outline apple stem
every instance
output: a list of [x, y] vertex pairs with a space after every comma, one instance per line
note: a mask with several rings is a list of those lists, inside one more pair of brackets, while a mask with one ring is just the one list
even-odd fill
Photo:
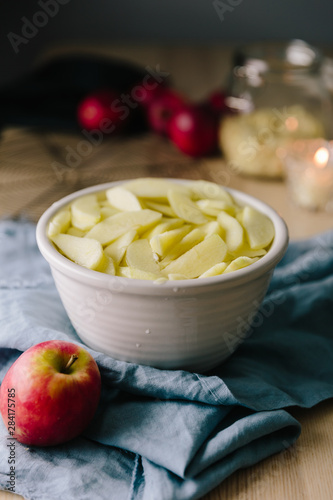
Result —
[[78, 355], [74, 354], [72, 354], [65, 367], [64, 370], [68, 370], [78, 358]]

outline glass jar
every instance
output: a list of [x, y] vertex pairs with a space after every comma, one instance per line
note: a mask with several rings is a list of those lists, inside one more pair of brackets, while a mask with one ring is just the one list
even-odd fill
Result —
[[236, 171], [245, 174], [269, 177], [282, 177], [284, 173], [279, 151], [296, 139], [321, 138], [331, 139], [332, 122], [329, 92], [324, 83], [321, 70], [322, 58], [320, 52], [303, 41], [296, 40], [282, 45], [255, 45], [236, 51], [229, 85], [227, 103], [231, 111], [222, 121], [220, 131], [220, 145], [227, 161]]

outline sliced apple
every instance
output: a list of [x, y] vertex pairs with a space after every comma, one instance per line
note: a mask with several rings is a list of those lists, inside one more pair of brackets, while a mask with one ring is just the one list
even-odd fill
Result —
[[98, 268], [102, 263], [104, 256], [103, 250], [101, 244], [96, 240], [89, 238], [84, 238], [66, 234], [59, 234], [52, 237], [52, 240], [62, 253], [72, 261], [84, 267], [94, 270]]
[[159, 266], [153, 257], [153, 253], [150, 245], [147, 239], [140, 239], [133, 242], [128, 246], [125, 257], [128, 267], [138, 269], [145, 272], [160, 275], [160, 270]]
[[86, 231], [81, 230], [75, 227], [69, 227], [69, 228], [66, 233], [67, 234], [79, 237], [83, 237], [86, 233]]
[[107, 274], [111, 275], [115, 275], [116, 273], [115, 265], [113, 259], [104, 253], [102, 260], [98, 266], [95, 270]]
[[120, 263], [124, 256], [127, 248], [134, 240], [137, 236], [137, 232], [134, 228], [121, 236], [114, 241], [104, 249], [104, 253], [112, 258], [115, 263], [118, 264]]
[[156, 275], [156, 274], [141, 270], [140, 269], [123, 266], [124, 267], [119, 267], [118, 274], [119, 276], [128, 278], [146, 280], [157, 281], [163, 279], [164, 282], [164, 279], [160, 276], [162, 275]]
[[239, 249], [243, 243], [244, 239], [244, 232], [243, 228], [239, 222], [234, 217], [223, 211], [219, 213], [217, 218], [218, 222], [222, 228], [225, 232], [225, 239], [228, 249], [228, 251], [233, 252]]
[[171, 248], [179, 242], [184, 236], [190, 232], [191, 226], [187, 224], [182, 227], [168, 231], [164, 232], [164, 233], [153, 236], [150, 240], [150, 245], [153, 251], [161, 257], [163, 258]]
[[100, 210], [101, 216], [101, 220], [104, 220], [109, 217], [118, 213], [120, 211], [110, 206], [102, 206]]
[[264, 214], [249, 206], [246, 206], [243, 210], [240, 216], [242, 224], [245, 230], [247, 239], [251, 248], [251, 249], [255, 250], [267, 247], [272, 241], [274, 237], [275, 233], [274, 226], [271, 220]]
[[199, 278], [203, 278], [216, 276], [220, 275], [224, 272], [227, 267], [227, 263], [223, 262], [219, 263], [218, 263], [213, 266], [205, 272], [200, 275]]
[[231, 215], [235, 214], [235, 207], [231, 205], [226, 202], [227, 201], [221, 200], [202, 199], [195, 202], [204, 215], [207, 215], [212, 217], [216, 217], [223, 210], [227, 212]]
[[172, 261], [175, 260], [183, 254], [199, 243], [204, 239], [205, 235], [201, 230], [202, 225], [200, 228], [196, 228], [191, 231], [180, 240], [177, 244], [172, 247], [170, 251], [163, 259], [160, 263], [160, 266], [163, 268]]
[[184, 221], [182, 219], [176, 218], [171, 218], [173, 219], [162, 217], [159, 222], [155, 227], [148, 231], [143, 234], [142, 237], [150, 240], [152, 237], [173, 229], [176, 229], [184, 225]]
[[190, 182], [189, 186], [194, 194], [196, 199], [205, 199], [218, 200], [226, 202], [229, 206], [233, 206], [235, 204], [231, 196], [226, 189], [219, 185], [215, 183], [209, 181], [201, 180]]
[[168, 190], [174, 188], [175, 184], [167, 180], [154, 178], [142, 178], [127, 182], [123, 186], [128, 190], [135, 194], [136, 196], [149, 199], [152, 199], [156, 201], [167, 201], [167, 194]]
[[175, 212], [177, 216], [186, 221], [195, 224], [203, 224], [209, 221], [208, 220], [197, 205], [191, 199], [187, 194], [177, 190], [178, 189], [170, 189], [168, 192], [168, 198], [171, 208]]
[[215, 220], [216, 221], [211, 221], [205, 224], [201, 225], [200, 226], [200, 232], [201, 230], [206, 238], [212, 234], [217, 234], [222, 237], [223, 231], [219, 223]]
[[252, 258], [244, 256], [242, 256], [233, 260], [227, 267], [224, 272], [224, 274], [232, 272], [246, 267], [254, 263], [259, 259], [258, 257]]
[[254, 250], [250, 248], [248, 244], [244, 243], [237, 251], [231, 254], [233, 259], [242, 256], [246, 256], [251, 258], [256, 257], [260, 257], [264, 256], [267, 252], [266, 250], [262, 248]]
[[163, 272], [167, 275], [176, 273], [185, 275], [188, 278], [196, 278], [218, 263], [223, 261], [227, 251], [226, 245], [219, 235], [213, 234], [195, 246], [177, 259], [171, 262], [165, 267]]
[[109, 202], [111, 206], [119, 210], [128, 212], [129, 211], [135, 211], [142, 210], [142, 207], [136, 195], [127, 189], [117, 186], [106, 190], [106, 195]]
[[97, 194], [89, 194], [91, 195], [86, 195], [79, 198], [74, 201], [71, 206], [72, 220], [72, 225], [78, 229], [87, 230], [91, 229], [93, 226], [99, 222], [101, 217], [100, 212], [100, 207], [97, 198]]
[[51, 220], [48, 226], [47, 233], [48, 237], [51, 238], [57, 234], [62, 233], [66, 233], [70, 226], [71, 222], [71, 213], [69, 209], [66, 209], [59, 211]]
[[172, 209], [169, 205], [156, 202], [152, 201], [148, 200], [150, 201], [145, 200], [145, 206], [150, 209], [155, 210], [162, 213], [165, 216], [169, 217], [174, 218], [176, 215]]
[[96, 239], [103, 245], [108, 245], [122, 235], [132, 229], [136, 229], [139, 235], [155, 224], [160, 220], [162, 216], [160, 213], [147, 209], [143, 209], [143, 210], [131, 212], [121, 212], [106, 219], [95, 226], [87, 233], [86, 237]]
[[185, 280], [189, 279], [185, 275], [177, 273], [171, 273], [168, 275], [168, 279], [171, 281], [180, 280]]

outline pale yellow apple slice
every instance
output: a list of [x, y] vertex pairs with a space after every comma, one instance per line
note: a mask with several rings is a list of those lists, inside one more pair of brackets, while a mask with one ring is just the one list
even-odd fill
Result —
[[216, 276], [220, 275], [224, 272], [227, 267], [227, 263], [223, 262], [219, 263], [218, 263], [213, 266], [205, 272], [200, 275], [199, 278], [203, 278]]
[[101, 220], [104, 220], [109, 217], [118, 213], [120, 211], [110, 206], [102, 206], [100, 210], [101, 216]]
[[172, 247], [170, 251], [163, 259], [160, 263], [160, 266], [163, 268], [167, 265], [172, 261], [175, 260], [183, 254], [199, 243], [203, 240], [205, 236], [201, 229], [201, 225], [200, 228], [196, 228], [191, 231], [185, 236], [177, 244]]
[[149, 200], [145, 200], [145, 206], [150, 209], [160, 212], [164, 215], [168, 217], [174, 218], [176, 215], [172, 209], [169, 205], [156, 202]]
[[243, 243], [244, 239], [244, 232], [243, 228], [237, 219], [236, 219], [227, 213], [222, 211], [217, 218], [218, 222], [222, 228], [225, 232], [225, 239], [228, 249], [228, 251], [233, 252], [239, 249]]
[[167, 180], [160, 179], [154, 178], [141, 178], [131, 181], [127, 182], [123, 184], [124, 188], [130, 191], [139, 197], [150, 199], [152, 199], [158, 202], [161, 201], [167, 201], [167, 193], [169, 189], [173, 189], [175, 186], [175, 184]]
[[160, 275], [160, 270], [159, 266], [153, 257], [153, 253], [150, 245], [147, 239], [138, 239], [130, 244], [127, 249], [125, 258], [128, 267], [138, 269], [145, 272]]
[[90, 194], [79, 198], [74, 201], [71, 206], [72, 218], [72, 224], [73, 226], [83, 230], [88, 230], [98, 223], [101, 217], [100, 212], [100, 207], [97, 198], [96, 194]]
[[214, 220], [199, 226], [200, 227], [200, 231], [202, 231], [205, 237], [207, 237], [213, 234], [217, 234], [222, 237], [223, 231], [219, 223], [215, 220], [214, 222]]
[[185, 280], [189, 279], [185, 275], [177, 273], [171, 273], [168, 275], [168, 279], [171, 281], [180, 280]]
[[106, 219], [95, 226], [87, 233], [86, 237], [96, 239], [103, 245], [108, 245], [120, 236], [132, 229], [136, 229], [140, 235], [159, 221], [162, 217], [161, 213], [156, 212], [148, 209], [143, 209], [143, 210], [131, 212], [121, 212]]
[[196, 199], [203, 199], [220, 200], [226, 202], [229, 206], [233, 206], [235, 204], [232, 197], [228, 192], [228, 191], [221, 186], [215, 183], [209, 181], [201, 180], [190, 182], [189, 186], [194, 195]]
[[116, 264], [120, 263], [124, 256], [127, 248], [137, 237], [137, 232], [134, 228], [124, 234], [118, 238], [104, 249], [105, 254], [111, 257]]
[[128, 190], [122, 187], [116, 186], [117, 187], [110, 188], [106, 190], [106, 195], [109, 202], [111, 206], [119, 210], [124, 211], [135, 211], [142, 210], [142, 207], [138, 199], [135, 194]]
[[213, 234], [195, 246], [177, 259], [171, 262], [165, 267], [163, 272], [167, 275], [176, 273], [185, 275], [188, 278], [196, 278], [218, 263], [223, 261], [227, 251], [226, 245], [219, 235]]
[[258, 257], [252, 258], [244, 256], [241, 256], [232, 261], [227, 267], [224, 272], [224, 274], [232, 272], [246, 267], [254, 263], [260, 259]]
[[104, 253], [104, 254], [101, 262], [95, 270], [107, 274], [111, 275], [115, 275], [116, 273], [115, 265], [113, 259]]
[[168, 253], [171, 248], [175, 245], [187, 234], [191, 231], [191, 226], [187, 224], [182, 227], [165, 232], [154, 236], [149, 240], [152, 250], [162, 258]]
[[274, 237], [275, 233], [274, 226], [271, 220], [264, 214], [249, 206], [246, 206], [240, 216], [242, 224], [245, 230], [247, 239], [251, 248], [251, 249], [255, 250], [267, 247], [272, 241]]
[[86, 233], [86, 231], [81, 230], [75, 227], [71, 227], [67, 230], [66, 234], [67, 234], [79, 237], [83, 237]]
[[101, 244], [96, 240], [89, 238], [84, 238], [66, 234], [59, 234], [52, 237], [52, 240], [62, 253], [72, 261], [84, 267], [94, 270], [98, 268], [102, 263], [104, 256], [103, 250]]
[[233, 259], [234, 259], [241, 256], [246, 256], [251, 258], [256, 257], [260, 257], [264, 256], [267, 252], [266, 250], [262, 248], [254, 250], [250, 248], [248, 244], [244, 243], [237, 251], [231, 254]]
[[70, 226], [71, 222], [71, 213], [69, 209], [66, 209], [59, 211], [51, 220], [48, 226], [47, 233], [48, 237], [51, 238], [57, 234], [62, 233], [66, 233]]
[[119, 266], [118, 274], [119, 276], [128, 278], [146, 280], [156, 281], [161, 280], [161, 275], [159, 275], [138, 269], [124, 266], [120, 267]]
[[221, 200], [202, 199], [195, 202], [204, 215], [207, 215], [213, 217], [217, 217], [219, 213], [223, 210], [227, 212], [231, 215], [235, 214], [235, 207], [231, 205], [226, 202], [227, 201]]
[[171, 218], [173, 219], [162, 217], [159, 222], [155, 227], [145, 233], [140, 237], [145, 238], [150, 240], [153, 236], [158, 235], [167, 231], [174, 229], [176, 229], [184, 225], [184, 221], [182, 219], [176, 218]]
[[195, 224], [203, 224], [209, 221], [208, 220], [207, 217], [203, 214], [198, 206], [191, 199], [187, 194], [176, 189], [170, 189], [168, 192], [168, 199], [171, 207], [178, 217], [188, 222]]

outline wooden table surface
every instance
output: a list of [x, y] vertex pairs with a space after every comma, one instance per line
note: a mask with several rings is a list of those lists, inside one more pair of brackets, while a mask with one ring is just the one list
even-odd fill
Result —
[[[284, 182], [253, 179], [242, 177], [229, 170], [222, 157], [193, 160], [181, 154], [165, 139], [149, 134], [138, 137], [124, 138], [109, 138], [93, 148], [90, 154], [83, 158], [76, 167], [63, 169], [55, 168], [54, 162], [65, 164], [66, 145], [76, 148], [82, 138], [79, 134], [12, 128], [3, 131], [0, 144], [0, 216], [11, 217], [25, 217], [35, 221], [52, 202], [73, 191], [91, 185], [109, 181], [145, 176], [175, 177], [211, 180], [246, 192], [257, 197], [273, 206], [285, 219], [289, 228], [291, 238], [303, 238], [333, 228], [333, 214], [309, 212], [294, 206], [290, 200]], [[302, 433], [295, 445], [281, 453], [271, 457], [252, 467], [238, 471], [209, 493], [201, 500], [314, 500], [333, 500], [333, 400], [328, 400], [311, 409], [294, 408], [289, 411], [302, 424]], [[204, 48], [162, 49], [117, 47], [108, 49], [108, 53], [144, 64], [159, 64], [171, 72], [176, 87], [194, 98], [200, 98], [223, 82], [228, 68], [225, 62], [229, 60], [230, 50], [222, 47]], [[5, 492], [0, 492], [0, 500], [13, 500], [21, 497]]]

